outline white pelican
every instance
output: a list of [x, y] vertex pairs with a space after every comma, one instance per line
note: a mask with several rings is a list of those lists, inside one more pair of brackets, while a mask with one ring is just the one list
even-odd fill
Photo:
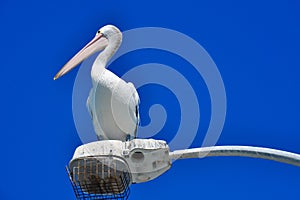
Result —
[[103, 50], [95, 60], [92, 67], [91, 74], [93, 85], [87, 100], [87, 106], [92, 118], [94, 129], [99, 140], [119, 140], [123, 141], [135, 138], [139, 121], [139, 113], [138, 109], [139, 101], [139, 97], [137, 91], [132, 83], [127, 83], [112, 72], [106, 69], [107, 63], [118, 49], [122, 41], [122, 34], [119, 29], [112, 25], [106, 25], [96, 32], [96, 36], [81, 50], [70, 60], [66, 63], [60, 71], [55, 75], [54, 80], [62, 76], [78, 65], [89, 56], [96, 52]]

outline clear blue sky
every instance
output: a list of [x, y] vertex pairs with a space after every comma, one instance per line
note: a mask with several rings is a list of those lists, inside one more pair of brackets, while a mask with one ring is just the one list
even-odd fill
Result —
[[[29, 200], [45, 199], [71, 200], [75, 198], [64, 167], [70, 160], [75, 149], [81, 142], [76, 132], [72, 116], [72, 88], [76, 74], [76, 70], [58, 81], [53, 82], [53, 76], [66, 61], [93, 37], [99, 27], [111, 23], [123, 30], [147, 26], [165, 27], [182, 32], [193, 38], [207, 50], [217, 64], [226, 88], [228, 104], [226, 122], [218, 144], [235, 144], [271, 147], [300, 153], [300, 92], [300, 57], [300, 2], [295, 0], [281, 1], [209, 1], [198, 3], [190, 1], [130, 1], [75, 0], [71, 1], [38, 1], [34, 0], [22, 1], [6, 1], [0, 2], [1, 86], [1, 163], [0, 200], [31, 199]], [[152, 182], [132, 186], [130, 199], [236, 199], [297, 199], [300, 194], [300, 168], [270, 161], [241, 158], [208, 158], [201, 160], [188, 160], [175, 163], [170, 171]], [[155, 137], [169, 140], [173, 137], [172, 132], [178, 121], [178, 108], [174, 99], [165, 89], [154, 86], [140, 90], [141, 101], [141, 117], [145, 124], [149, 118], [146, 114], [148, 104], [160, 101], [164, 103], [173, 102], [175, 108], [169, 107], [172, 117], [160, 134]], [[154, 51], [144, 51], [126, 55], [123, 59], [124, 64], [127, 60], [149, 61], [169, 64], [177, 61], [178, 57]], [[203, 96], [199, 95], [207, 108], [203, 108], [201, 127], [193, 146], [200, 145], [209, 120], [209, 103], [207, 91], [203, 90]], [[120, 75], [125, 72], [112, 65], [114, 72]], [[186, 70], [187, 77], [192, 73]]]

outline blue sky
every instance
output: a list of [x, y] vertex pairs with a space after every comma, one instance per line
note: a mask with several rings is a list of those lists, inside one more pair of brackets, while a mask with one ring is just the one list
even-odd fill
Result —
[[[227, 93], [227, 115], [225, 125], [218, 144], [223, 145], [237, 144], [270, 147], [300, 153], [300, 130], [299, 126], [300, 100], [300, 81], [299, 77], [300, 67], [299, 55], [300, 37], [300, 4], [297, 0], [281, 1], [209, 1], [196, 3], [191, 1], [105, 1], [99, 0], [77, 1], [37, 1], [4, 1], [0, 2], [1, 86], [1, 125], [2, 129], [0, 150], [2, 151], [0, 193], [0, 199], [6, 200], [25, 199], [75, 199], [74, 195], [65, 170], [65, 166], [71, 158], [76, 147], [81, 144], [74, 125], [72, 114], [72, 89], [76, 74], [76, 70], [56, 82], [53, 77], [63, 64], [93, 37], [98, 28], [109, 23], [114, 24], [122, 30], [148, 26], [163, 27], [179, 31], [191, 37], [203, 46], [215, 61], [222, 76]], [[300, 179], [300, 168], [270, 161], [241, 158], [207, 158], [200, 160], [188, 160], [175, 162], [171, 170], [154, 181], [132, 186], [130, 199], [294, 199], [299, 195]], [[168, 105], [167, 110], [171, 112], [171, 116], [165, 127], [155, 138], [170, 140], [178, 122], [178, 106], [172, 95], [164, 88], [154, 86], [140, 89], [142, 123], [148, 124], [147, 108], [149, 104], [159, 102]], [[122, 60], [112, 65], [111, 69], [118, 75], [124, 74], [124, 69], [118, 68], [117, 63], [131, 64], [137, 62], [182, 63], [176, 56], [157, 51], [147, 50], [126, 55]], [[201, 119], [199, 132], [193, 144], [194, 148], [201, 143], [210, 118], [209, 97], [203, 82], [198, 94], [204, 106], [201, 110]], [[192, 72], [188, 70], [181, 72], [194, 80]]]

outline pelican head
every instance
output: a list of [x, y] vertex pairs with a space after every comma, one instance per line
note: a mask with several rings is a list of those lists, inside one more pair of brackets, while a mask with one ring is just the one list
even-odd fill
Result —
[[[112, 25], [106, 25], [98, 30], [94, 38], [85, 46], [72, 58], [67, 62], [55, 76], [54, 79], [55, 80], [64, 75], [77, 66], [84, 60], [88, 57], [96, 52], [103, 50], [107, 47], [109, 41], [113, 39], [114, 38], [119, 38], [119, 43], [121, 43], [122, 34], [118, 28]], [[118, 49], [119, 45], [117, 45]]]

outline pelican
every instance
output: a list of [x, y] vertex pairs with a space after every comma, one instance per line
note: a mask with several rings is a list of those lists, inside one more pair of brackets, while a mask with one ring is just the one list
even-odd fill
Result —
[[124, 141], [132, 139], [136, 137], [137, 129], [139, 122], [139, 96], [133, 84], [129, 82], [126, 82], [112, 72], [106, 69], [108, 62], [118, 49], [122, 41], [122, 33], [118, 28], [112, 25], [106, 25], [98, 30], [94, 38], [63, 66], [61, 70], [55, 75], [54, 80], [55, 80], [64, 75], [77, 66], [84, 60], [95, 52], [102, 51], [97, 57], [94, 62], [91, 69], [92, 87], [87, 100], [87, 107], [92, 119], [95, 132], [99, 140], [119, 140]]

